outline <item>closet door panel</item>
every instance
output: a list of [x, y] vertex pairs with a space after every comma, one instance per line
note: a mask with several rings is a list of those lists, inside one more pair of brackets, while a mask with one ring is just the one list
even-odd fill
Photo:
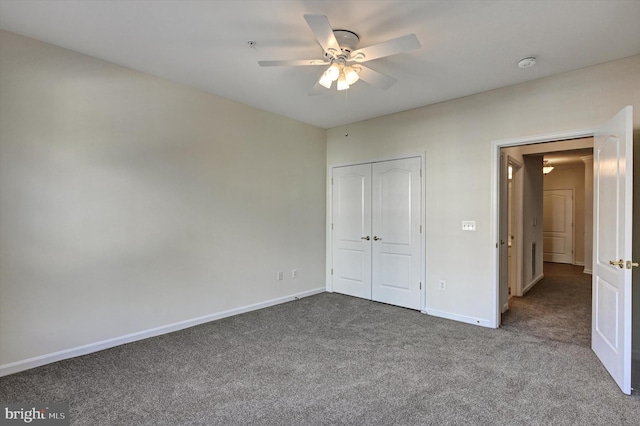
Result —
[[362, 298], [371, 299], [371, 164], [350, 166], [334, 168], [332, 178], [332, 236], [333, 270], [332, 281], [333, 291]]
[[420, 260], [421, 246], [420, 241], [421, 195], [420, 161], [416, 158], [373, 163], [372, 175], [372, 300], [415, 309], [420, 309]]

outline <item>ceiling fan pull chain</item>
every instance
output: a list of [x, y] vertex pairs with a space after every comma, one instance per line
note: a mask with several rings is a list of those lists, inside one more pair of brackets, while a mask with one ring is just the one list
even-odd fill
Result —
[[346, 111], [345, 116], [347, 120], [345, 134], [344, 136], [347, 137], [349, 136], [348, 128], [350, 120], [349, 116], [348, 101], [348, 94], [349, 90], [347, 89], [348, 90], [344, 90], [345, 94], [345, 109]]

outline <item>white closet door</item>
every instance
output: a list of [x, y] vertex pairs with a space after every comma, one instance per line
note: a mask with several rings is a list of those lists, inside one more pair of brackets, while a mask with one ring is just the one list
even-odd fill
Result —
[[362, 298], [371, 299], [371, 168], [369, 164], [333, 168], [332, 203], [332, 234], [333, 272], [332, 281], [333, 291]]
[[373, 163], [372, 226], [372, 300], [420, 310], [420, 264], [421, 246], [420, 242], [421, 196], [420, 158], [411, 158], [384, 162]]

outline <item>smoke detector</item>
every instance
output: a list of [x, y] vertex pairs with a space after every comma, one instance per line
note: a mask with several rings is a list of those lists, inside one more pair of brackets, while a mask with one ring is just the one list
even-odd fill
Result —
[[534, 66], [536, 62], [536, 61], [535, 57], [528, 57], [521, 59], [518, 63], [518, 67], [522, 69], [530, 68]]

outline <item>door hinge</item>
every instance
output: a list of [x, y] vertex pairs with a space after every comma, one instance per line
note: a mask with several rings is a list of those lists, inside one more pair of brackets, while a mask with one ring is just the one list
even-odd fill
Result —
[[331, 275], [333, 275], [333, 268], [331, 268]]
[[422, 288], [422, 284], [420, 281], [419, 285], [420, 283], [420, 291]]
[[334, 181], [332, 177], [331, 180], [331, 185], [333, 185]]
[[334, 230], [334, 225], [333, 222], [331, 225], [331, 229]]
[[422, 169], [420, 169], [420, 177], [422, 177]]
[[420, 235], [422, 232], [422, 225], [420, 225]]

